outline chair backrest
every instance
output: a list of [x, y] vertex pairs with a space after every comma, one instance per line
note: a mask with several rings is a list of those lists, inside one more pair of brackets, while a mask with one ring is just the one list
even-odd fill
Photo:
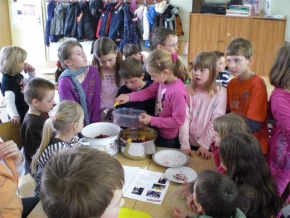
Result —
[[188, 43], [187, 41], [179, 40], [178, 41], [178, 47], [177, 54], [186, 55], [188, 55]]
[[0, 123], [0, 136], [4, 142], [6, 141], [13, 140], [17, 145], [20, 150], [22, 147], [22, 142], [20, 134], [20, 124], [16, 126], [13, 126], [11, 123], [11, 122]]

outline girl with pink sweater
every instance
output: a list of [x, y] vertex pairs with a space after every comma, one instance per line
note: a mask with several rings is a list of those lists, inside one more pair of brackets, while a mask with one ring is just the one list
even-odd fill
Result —
[[217, 60], [216, 55], [212, 52], [202, 52], [197, 55], [193, 61], [191, 69], [192, 73], [192, 79], [191, 83], [188, 87], [188, 103], [186, 109], [186, 117], [184, 125], [181, 126], [179, 130], [179, 139], [181, 146], [181, 150], [185, 151], [187, 154], [192, 156], [191, 149], [197, 150], [197, 154], [202, 158], [207, 159], [211, 157], [209, 150], [215, 133], [213, 126], [214, 120], [218, 117], [225, 114], [226, 110], [226, 103], [227, 97], [225, 88], [215, 82], [217, 75], [216, 66]]

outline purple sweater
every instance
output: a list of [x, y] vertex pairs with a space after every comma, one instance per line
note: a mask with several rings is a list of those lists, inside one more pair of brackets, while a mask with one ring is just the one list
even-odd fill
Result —
[[[89, 66], [89, 69], [85, 79], [82, 83], [81, 85], [84, 90], [86, 97], [87, 106], [89, 115], [90, 123], [100, 122], [100, 102], [101, 82], [100, 78], [99, 73], [95, 67]], [[80, 103], [80, 98], [76, 88], [73, 83], [71, 79], [68, 77], [64, 77], [59, 80], [58, 87], [58, 89], [61, 100], [69, 100], [74, 101]]]
[[150, 125], [160, 128], [159, 133], [162, 137], [168, 139], [172, 139], [178, 136], [178, 131], [179, 127], [183, 125], [185, 121], [186, 113], [186, 102], [187, 98], [186, 89], [184, 83], [179, 79], [169, 84], [164, 83], [160, 84], [155, 82], [151, 84], [148, 88], [135, 92], [129, 94], [130, 101], [142, 101], [156, 97], [155, 113], [155, 117], [152, 117]]

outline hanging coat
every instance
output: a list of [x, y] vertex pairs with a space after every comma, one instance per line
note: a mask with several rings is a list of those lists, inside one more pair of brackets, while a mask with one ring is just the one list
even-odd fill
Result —
[[68, 37], [72, 37], [77, 38], [77, 18], [80, 12], [79, 6], [78, 2], [74, 2], [70, 3], [67, 9], [67, 13], [65, 23], [64, 32], [64, 36]]
[[134, 44], [138, 46], [141, 50], [140, 43], [137, 32], [132, 19], [133, 19], [134, 15], [130, 12], [128, 3], [126, 1], [124, 4], [123, 2], [124, 18], [124, 29], [122, 37], [120, 42], [118, 46], [118, 50], [122, 51], [125, 44]]
[[107, 3], [105, 9], [106, 9], [105, 13], [102, 14], [101, 19], [101, 25], [97, 37], [101, 37], [108, 36], [109, 32], [110, 25], [116, 3]]
[[59, 40], [58, 36], [52, 35], [50, 35], [50, 29], [52, 20], [54, 16], [55, 2], [53, 0], [49, 2], [47, 6], [47, 14], [48, 16], [46, 22], [45, 39], [45, 44], [48, 48], [50, 46], [50, 42], [58, 42]]
[[92, 16], [89, 4], [91, 4], [88, 2], [81, 2], [79, 3], [80, 7], [80, 11], [79, 15], [77, 19], [77, 28], [78, 36], [77, 40], [80, 41], [95, 40], [96, 25], [95, 21]]
[[67, 5], [61, 2], [60, 1], [54, 11], [54, 15], [53, 19], [51, 23], [51, 27], [50, 34], [52, 35], [56, 35], [60, 37], [60, 38], [63, 37], [64, 33], [64, 26], [66, 15], [67, 9]]
[[118, 39], [120, 40], [123, 33], [124, 16], [124, 12], [122, 6], [123, 3], [118, 3], [115, 7], [115, 8], [113, 12], [112, 19], [110, 25], [109, 33], [108, 37], [111, 38], [116, 44], [120, 43], [116, 40]]

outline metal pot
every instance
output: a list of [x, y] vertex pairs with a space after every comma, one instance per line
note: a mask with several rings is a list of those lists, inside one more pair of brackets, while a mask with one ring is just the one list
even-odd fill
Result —
[[120, 149], [124, 156], [125, 156], [130, 159], [137, 160], [145, 159], [146, 158], [150, 158], [152, 154], [156, 151], [156, 147], [154, 143], [154, 142], [158, 135], [157, 131], [151, 128], [147, 127], [141, 127], [143, 128], [133, 129], [127, 129], [123, 130], [120, 134], [119, 140], [120, 144]]
[[[121, 128], [118, 126], [112, 123], [106, 122], [99, 122], [97, 123], [93, 123], [88, 125], [82, 129], [82, 134], [84, 138], [80, 141], [83, 146], [86, 146], [98, 149], [99, 150], [105, 151], [111, 155], [113, 155], [117, 153], [119, 149], [118, 138]], [[101, 134], [109, 136], [105, 138], [97, 138], [95, 137], [102, 135]]]

